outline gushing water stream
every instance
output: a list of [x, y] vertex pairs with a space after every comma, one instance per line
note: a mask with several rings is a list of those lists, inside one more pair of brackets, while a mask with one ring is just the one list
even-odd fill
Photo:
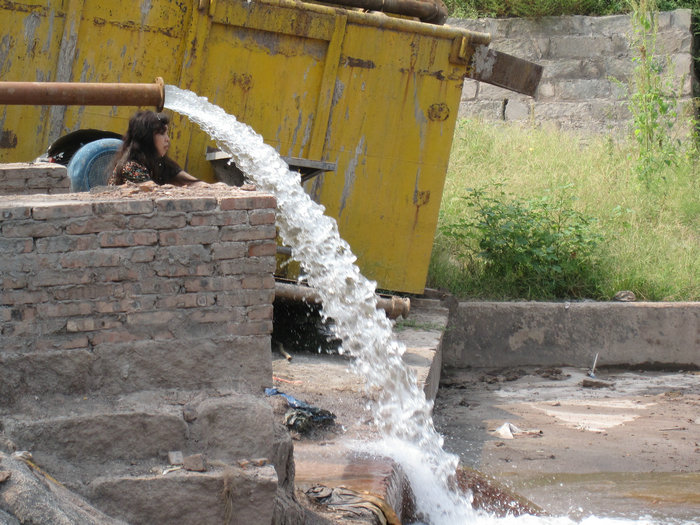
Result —
[[[324, 315], [334, 319], [337, 335], [343, 340], [343, 350], [354, 356], [353, 370], [365, 378], [367, 389], [378, 393], [379, 397], [373, 411], [375, 423], [384, 440], [373, 448], [385, 453], [401, 464], [410, 479], [417, 506], [426, 521], [433, 525], [456, 525], [472, 523], [567, 524], [572, 522], [567, 518], [542, 518], [530, 516], [498, 519], [473, 510], [467, 498], [450, 489], [449, 478], [455, 471], [458, 458], [442, 450], [443, 439], [434, 428], [431, 416], [431, 407], [402, 358], [405, 348], [393, 338], [391, 323], [383, 311], [376, 308], [375, 284], [362, 276], [349, 246], [339, 235], [335, 220], [324, 215], [324, 207], [311, 200], [302, 188], [299, 174], [292, 172], [272, 147], [264, 143], [262, 137], [217, 106], [191, 92], [166, 85], [166, 107], [186, 116], [207, 132], [259, 189], [276, 196], [278, 208], [277, 224], [282, 241], [292, 248], [293, 256], [303, 267], [307, 281], [321, 297]], [[623, 523], [623, 521], [594, 518], [590, 523]]]

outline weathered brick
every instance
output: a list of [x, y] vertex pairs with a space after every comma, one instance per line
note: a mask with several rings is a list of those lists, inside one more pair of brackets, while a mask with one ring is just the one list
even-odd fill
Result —
[[260, 305], [265, 304], [272, 304], [275, 295], [274, 290], [238, 290], [232, 293], [218, 293], [216, 296], [216, 304], [223, 307], [234, 306]]
[[184, 289], [188, 292], [217, 291], [233, 290], [240, 289], [241, 285], [241, 278], [220, 277], [215, 277], [185, 278], [183, 283]]
[[131, 329], [114, 329], [107, 331], [96, 332], [90, 334], [89, 340], [93, 346], [109, 343], [122, 343], [134, 341], [137, 341], [142, 338], [142, 335], [134, 333]]
[[241, 225], [248, 225], [248, 213], [244, 210], [238, 210], [223, 212], [217, 210], [207, 214], [193, 214], [189, 220], [189, 224], [193, 226], [202, 226], [213, 225], [218, 226]]
[[197, 276], [205, 276], [212, 275], [216, 268], [214, 264], [203, 263], [197, 264], [189, 264], [169, 263], [166, 261], [157, 261], [153, 263], [153, 268], [156, 274], [161, 277], [174, 277]]
[[3, 305], [4, 306], [0, 306], [0, 321], [5, 322], [9, 321], [11, 318], [12, 310], [9, 306]]
[[139, 263], [150, 262], [154, 260], [156, 256], [156, 249], [152, 247], [139, 247], [137, 248], [130, 248], [125, 250], [124, 253], [125, 258], [129, 260], [133, 263]]
[[0, 205], [0, 219], [5, 220], [9, 220], [26, 219], [31, 217], [31, 212], [32, 208], [28, 206], [14, 206]]
[[30, 272], [34, 271], [42, 266], [52, 267], [57, 266], [57, 259], [30, 253], [21, 253], [11, 257], [4, 258], [0, 257], [0, 273], [15, 272]]
[[48, 302], [37, 305], [37, 313], [42, 317], [59, 317], [82, 316], [91, 315], [94, 311], [93, 302], [76, 301], [78, 302]]
[[30, 306], [26, 305], [21, 305], [11, 309], [10, 312], [10, 320], [17, 322], [29, 322], [35, 319], [37, 311], [34, 305]]
[[275, 211], [271, 210], [251, 210], [249, 213], [248, 223], [252, 226], [271, 224], [275, 224], [276, 219], [276, 215]]
[[240, 335], [244, 336], [253, 335], [268, 335], [272, 333], [272, 321], [263, 320], [254, 322], [240, 323], [227, 325], [228, 333], [232, 335]]
[[127, 221], [125, 217], [121, 215], [84, 218], [73, 219], [66, 223], [65, 228], [66, 233], [70, 235], [79, 235], [91, 233], [96, 233], [112, 231], [123, 231], [126, 227]]
[[66, 323], [66, 332], [82, 332], [104, 330], [108, 330], [120, 327], [122, 324], [119, 320], [111, 318], [95, 318], [91, 317], [87, 318], [69, 319]]
[[6, 290], [13, 289], [21, 289], [26, 288], [29, 284], [31, 277], [29, 273], [13, 272], [2, 272], [0, 275], [0, 289]]
[[159, 231], [159, 241], [162, 246], [197, 244], [213, 244], [219, 240], [219, 229], [215, 226], [204, 226], [200, 227], [188, 227], [171, 231]]
[[2, 235], [5, 237], [48, 237], [58, 235], [61, 233], [61, 228], [55, 224], [47, 222], [25, 221], [16, 221], [18, 222], [4, 223], [2, 227]]
[[77, 217], [92, 216], [92, 205], [88, 202], [50, 202], [40, 205], [34, 205], [32, 211], [32, 215], [34, 219], [39, 220], [67, 218]]
[[83, 300], [89, 299], [91, 300], [103, 298], [124, 298], [124, 287], [118, 283], [98, 284], [94, 284], [79, 286], [70, 286], [52, 289], [51, 294], [55, 300], [60, 301]]
[[192, 322], [207, 323], [218, 323], [231, 322], [233, 313], [230, 309], [224, 309], [216, 308], [214, 309], [198, 309], [191, 312], [188, 317]]
[[237, 259], [245, 256], [247, 251], [246, 243], [242, 242], [224, 242], [212, 245], [212, 256], [214, 260], [229, 259]]
[[36, 252], [41, 253], [80, 251], [93, 250], [99, 248], [99, 242], [97, 236], [89, 234], [90, 235], [71, 235], [36, 239]]
[[155, 325], [168, 323], [176, 318], [176, 312], [172, 311], [162, 310], [163, 311], [142, 312], [138, 312], [127, 314], [127, 323], [130, 325]]
[[193, 197], [191, 198], [164, 198], [156, 199], [155, 203], [157, 210], [167, 212], [190, 212], [211, 210], [216, 208], [216, 199], [209, 197]]
[[155, 304], [155, 309], [193, 308], [208, 307], [216, 304], [217, 295], [210, 293], [182, 293], [159, 298]]
[[276, 198], [270, 195], [257, 195], [253, 196], [247, 196], [225, 197], [220, 200], [220, 208], [223, 210], [239, 210], [243, 209], [247, 210], [258, 209], [263, 209], [267, 208], [272, 209], [276, 209]]
[[272, 321], [273, 317], [273, 306], [271, 305], [253, 306], [247, 308], [247, 317], [249, 321], [268, 320]]
[[178, 214], [155, 214], [150, 216], [136, 215], [128, 218], [128, 229], [153, 229], [157, 230], [166, 229], [176, 229], [185, 227], [187, 224], [187, 219], [184, 213]]
[[220, 239], [222, 242], [233, 241], [245, 241], [269, 239], [274, 239], [276, 236], [276, 230], [274, 225], [267, 225], [254, 228], [247, 226], [223, 226], [221, 229]]
[[68, 253], [60, 257], [60, 263], [63, 268], [78, 268], [93, 267], [120, 266], [125, 263], [125, 258], [120, 250], [96, 250], [92, 251], [80, 251]]
[[131, 199], [127, 200], [123, 200], [100, 202], [91, 203], [95, 215], [116, 215], [120, 214], [124, 215], [149, 214], [153, 212], [154, 208], [154, 204], [152, 200], [148, 199]]
[[152, 277], [156, 273], [146, 264], [140, 264], [136, 266], [106, 267], [101, 271], [101, 276], [102, 280], [107, 281], [119, 282], [124, 281], [140, 281]]
[[263, 256], [275, 256], [277, 247], [274, 242], [250, 242], [248, 250], [248, 254], [250, 257]]
[[72, 285], [87, 284], [92, 281], [91, 273], [80, 270], [56, 270], [48, 268], [41, 268], [32, 279], [32, 286], [37, 287], [57, 286]]
[[152, 309], [156, 303], [156, 296], [150, 295], [152, 296], [140, 296], [137, 298], [131, 298], [120, 300], [102, 300], [92, 303], [94, 310], [99, 313], [110, 313], [133, 312]]
[[170, 262], [174, 262], [182, 264], [192, 264], [202, 262], [208, 262], [212, 260], [211, 252], [209, 247], [198, 244], [191, 244], [187, 245], [179, 245], [159, 247], [157, 251], [157, 256], [159, 260]]
[[271, 257], [256, 257], [254, 258], [244, 258], [236, 260], [225, 260], [218, 263], [219, 270], [221, 274], [226, 275], [262, 274], [273, 274], [276, 266], [275, 258]]
[[151, 230], [138, 230], [136, 231], [115, 232], [113, 231], [103, 232], [98, 235], [101, 247], [124, 247], [129, 246], [152, 245], [158, 243], [158, 232]]
[[48, 338], [39, 340], [31, 344], [33, 350], [43, 351], [48, 350], [60, 350], [83, 349], [89, 347], [89, 341], [87, 336], [82, 334], [78, 335], [74, 333], [66, 334], [54, 333]]
[[38, 291], [28, 291], [24, 289], [22, 290], [5, 290], [0, 296], [0, 304], [6, 305], [33, 304], [43, 302], [48, 300], [49, 296], [47, 292], [42, 290]]
[[176, 294], [185, 290], [181, 279], [175, 278], [164, 278], [156, 277], [154, 273], [154, 276], [137, 282], [123, 283], [126, 295], [130, 296], [148, 294]]
[[27, 253], [32, 251], [34, 247], [34, 242], [32, 238], [16, 238], [10, 239], [0, 238], [0, 252], [6, 256], [9, 254]]

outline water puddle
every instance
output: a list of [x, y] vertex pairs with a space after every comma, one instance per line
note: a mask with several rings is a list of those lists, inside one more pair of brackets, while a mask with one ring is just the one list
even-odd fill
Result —
[[[394, 339], [391, 323], [382, 311], [376, 308], [375, 283], [364, 278], [355, 264], [355, 258], [348, 244], [340, 238], [335, 220], [324, 215], [324, 208], [310, 199], [301, 186], [299, 174], [291, 172], [275, 150], [248, 126], [196, 94], [166, 85], [166, 107], [188, 117], [214, 139], [221, 150], [229, 154], [237, 166], [261, 190], [275, 195], [278, 207], [277, 225], [283, 242], [292, 248], [293, 258], [302, 264], [307, 282], [321, 295], [324, 316], [332, 318], [338, 336], [343, 342], [341, 351], [354, 357], [352, 368], [365, 382], [365, 387], [378, 400], [371, 410], [377, 429], [384, 438], [371, 446], [376, 453], [387, 455], [402, 465], [411, 483], [417, 507], [424, 521], [433, 525], [455, 525], [472, 523], [566, 524], [575, 522], [565, 517], [541, 517], [529, 516], [498, 518], [473, 510], [468, 498], [451, 490], [449, 480], [457, 467], [457, 457], [442, 450], [443, 439], [434, 428], [431, 413], [432, 406], [401, 359], [406, 347]], [[607, 518], [584, 518], [580, 524], [632, 523]], [[641, 519], [638, 523], [653, 523]]]

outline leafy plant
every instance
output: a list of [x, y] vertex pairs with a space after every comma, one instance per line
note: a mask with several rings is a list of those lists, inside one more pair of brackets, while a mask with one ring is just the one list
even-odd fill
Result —
[[634, 136], [639, 146], [639, 156], [636, 166], [637, 173], [641, 180], [649, 186], [654, 182], [661, 168], [675, 164], [680, 147], [679, 143], [674, 140], [673, 129], [678, 118], [677, 105], [677, 95], [674, 90], [669, 76], [664, 74], [664, 68], [657, 54], [656, 46], [657, 26], [656, 0], [627, 0], [632, 10], [632, 19], [634, 31], [633, 46], [638, 53], [633, 59], [635, 65], [633, 79], [633, 89], [629, 99], [629, 107], [633, 117], [633, 126]]
[[595, 249], [602, 238], [594, 229], [595, 220], [572, 209], [569, 205], [573, 199], [567, 192], [570, 186], [562, 186], [555, 192], [547, 192], [544, 196], [521, 199], [506, 194], [497, 183], [495, 196], [484, 188], [471, 189], [463, 198], [470, 213], [462, 215], [454, 222], [441, 226], [441, 234], [450, 239], [458, 257], [466, 264], [474, 266], [475, 258], [481, 261], [481, 270], [488, 279], [501, 281], [505, 287], [525, 298], [591, 297], [596, 295], [596, 276], [599, 270], [599, 260]]

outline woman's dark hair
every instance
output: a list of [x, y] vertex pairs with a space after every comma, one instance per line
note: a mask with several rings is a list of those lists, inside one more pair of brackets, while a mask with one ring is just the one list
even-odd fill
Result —
[[162, 163], [159, 162], [159, 156], [154, 143], [154, 134], [165, 133], [169, 120], [166, 115], [147, 110], [137, 111], [130, 119], [127, 131], [123, 138], [123, 144], [115, 156], [115, 161], [114, 165], [119, 173], [126, 162], [134, 161], [146, 167], [149, 171], [153, 180], [160, 184]]

